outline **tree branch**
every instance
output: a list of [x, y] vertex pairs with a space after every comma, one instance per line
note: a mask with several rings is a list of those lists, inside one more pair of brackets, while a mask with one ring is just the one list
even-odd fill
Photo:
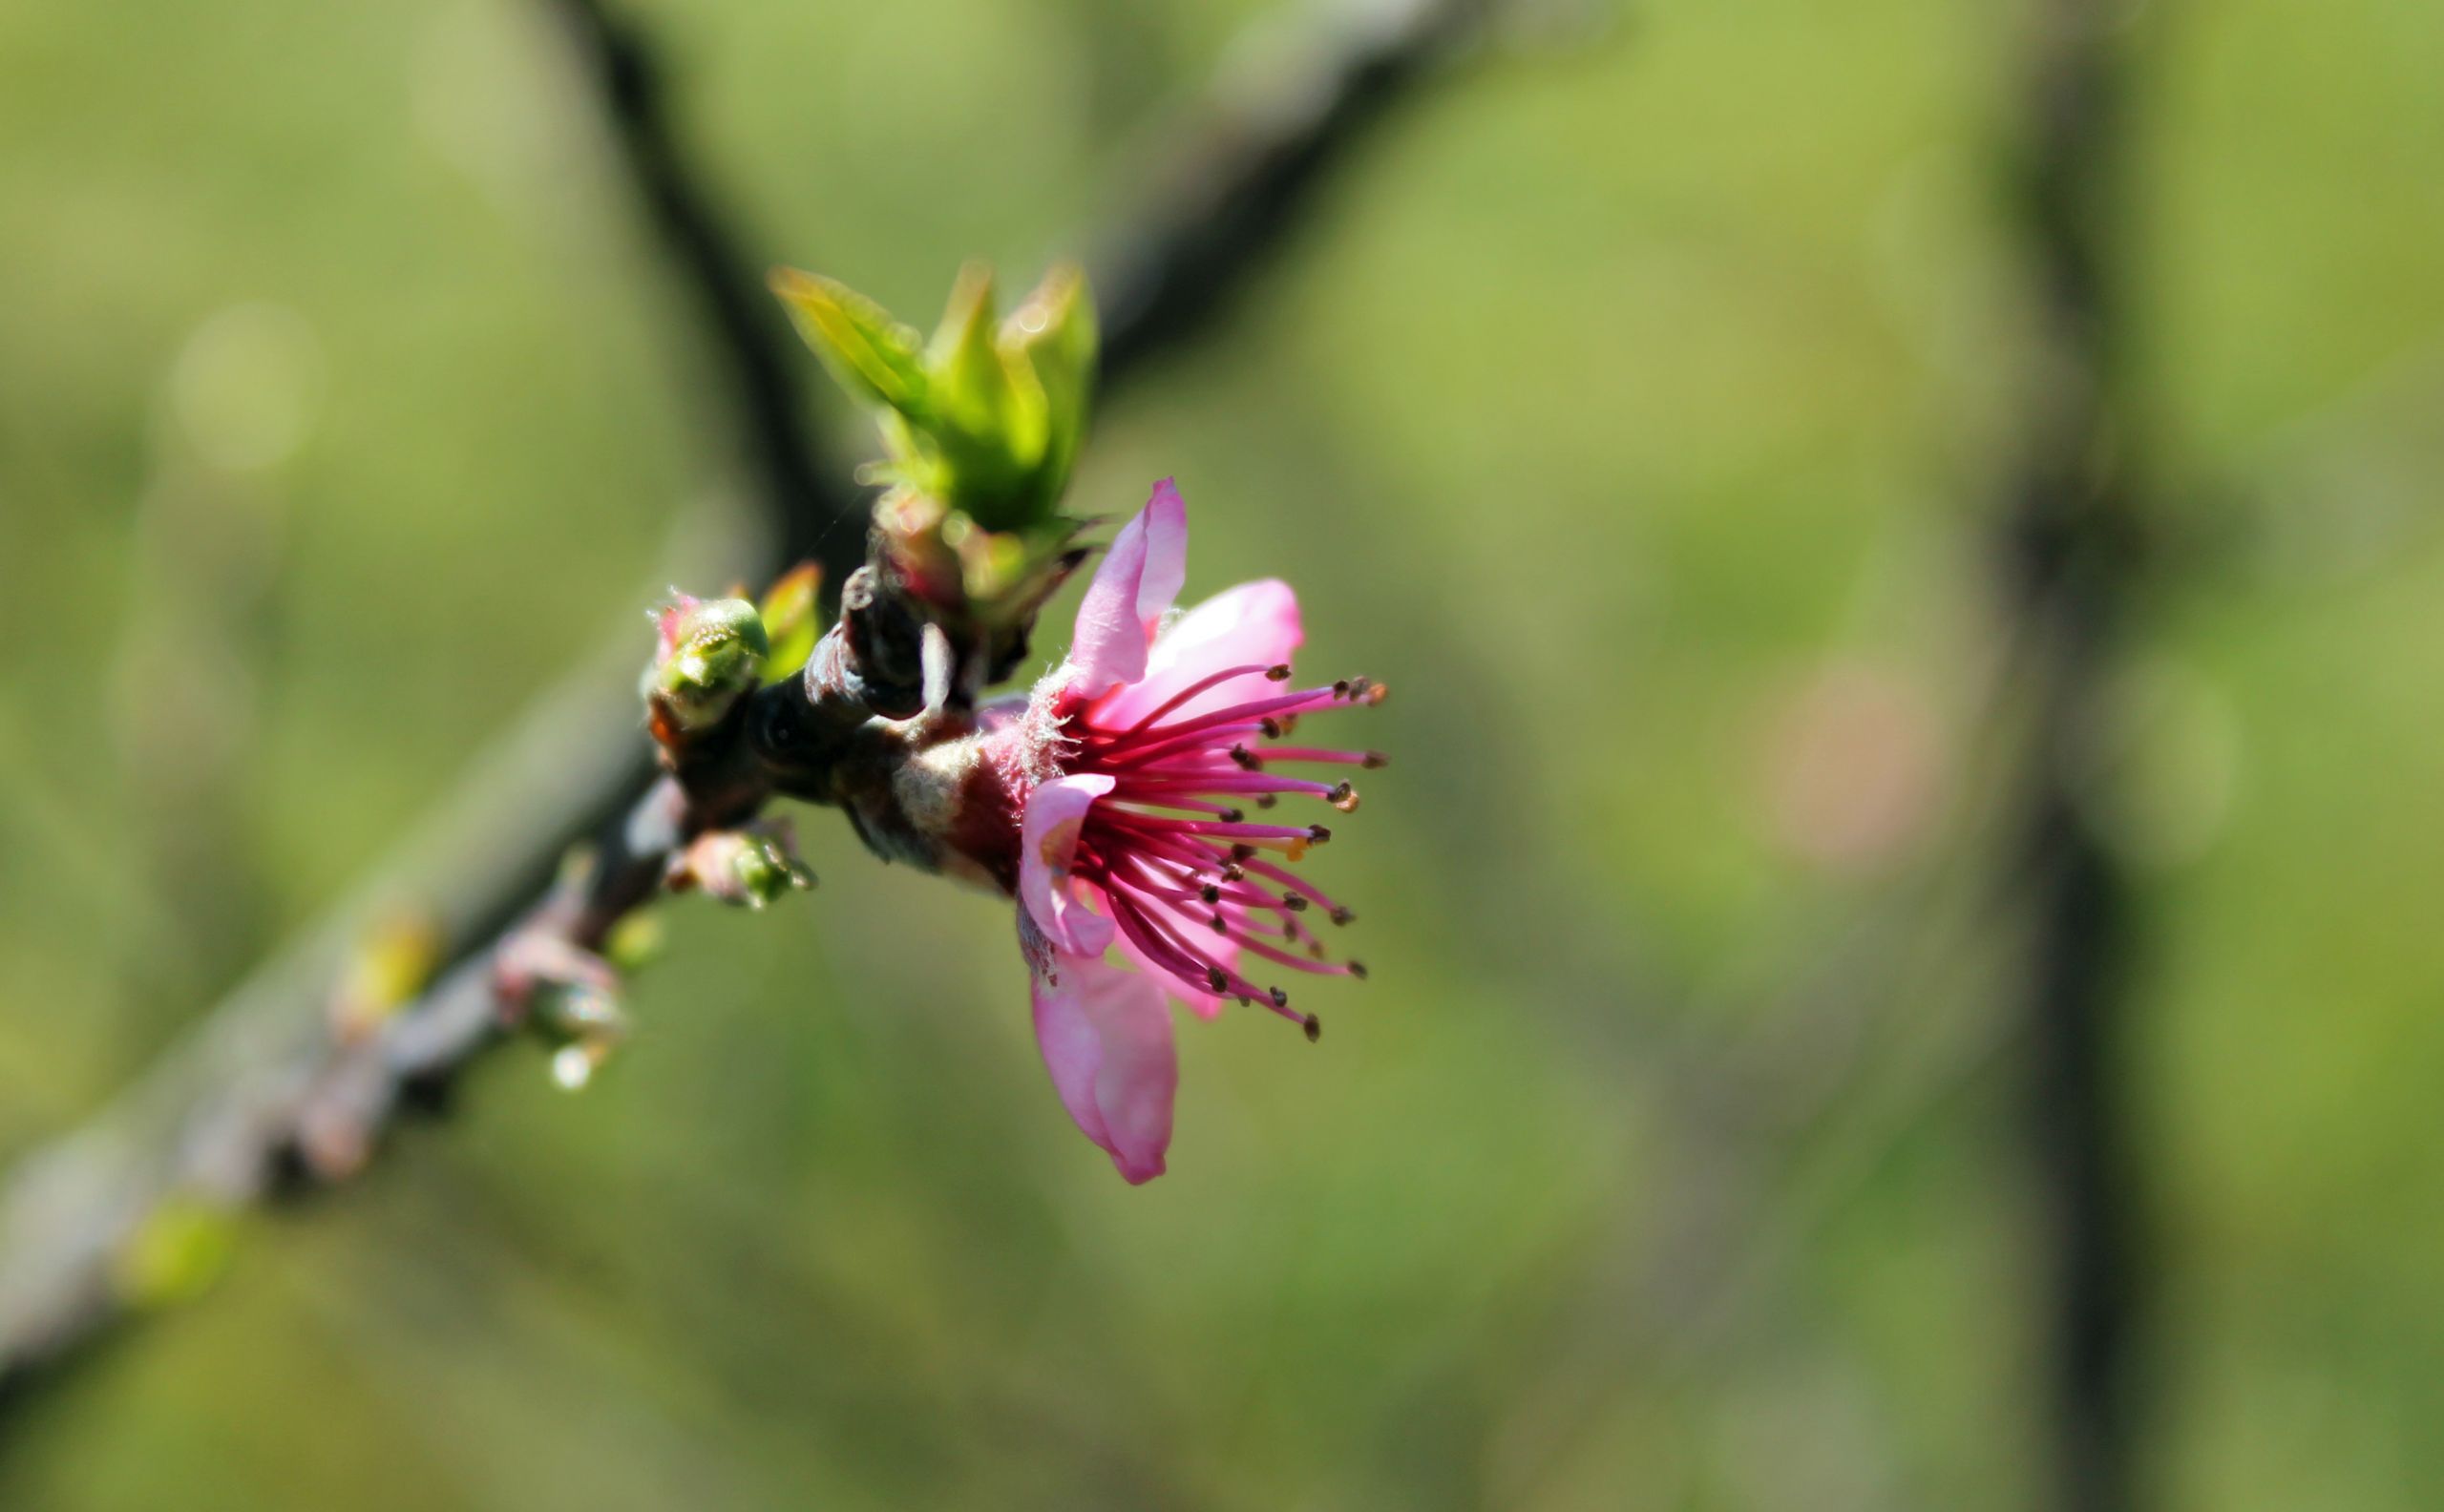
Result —
[[2025, 927], [2024, 1031], [2032, 1059], [2030, 1130], [2036, 1165], [2040, 1234], [2050, 1269], [2051, 1450], [2056, 1503], [2070, 1512], [2117, 1512], [2133, 1504], [2130, 1354], [2138, 1294], [2132, 1146], [2117, 1049], [2136, 939], [2130, 880], [2084, 805], [2106, 690], [2137, 597], [2144, 517], [2132, 416], [2120, 388], [2122, 309], [2115, 198], [2126, 161], [2117, 63], [2110, 39], [2117, 9], [2102, 0], [2049, 0], [2035, 22], [2028, 151], [2018, 189], [2040, 344], [2019, 470], [2001, 526], [2009, 605], [2027, 645], [2032, 724], [2011, 880]]
[[[453, 914], [444, 968], [428, 991], [368, 1028], [333, 1015], [334, 986], [365, 911], [345, 911], [299, 948], [275, 958], [209, 1015], [137, 1084], [89, 1124], [25, 1160], [0, 1191], [0, 1409], [19, 1404], [128, 1313], [122, 1259], [144, 1228], [180, 1202], [230, 1209], [338, 1181], [361, 1169], [403, 1106], [435, 1104], [457, 1072], [502, 1038], [495, 974], [509, 941], [541, 937], [591, 951], [628, 911], [656, 892], [674, 849], [706, 825], [736, 817], [647, 772], [624, 676], [592, 670], [529, 728], [501, 789], [535, 799], [525, 841], [495, 847], [437, 892]], [[1453, 40], [1474, 5], [1429, 1], [1366, 12], [1391, 24], [1350, 31], [1271, 91], [1236, 92], [1211, 113], [1180, 160], [1189, 165], [1152, 214], [1107, 239], [1096, 283], [1113, 297], [1105, 321], [1106, 388], [1164, 349], [1198, 337], [1288, 233], [1324, 178]], [[864, 505], [813, 440], [798, 373], [807, 370], [751, 264], [677, 147], [649, 52], [596, 0], [550, 0], [568, 23], [636, 192], [678, 285], [697, 307], [728, 396], [737, 436], [774, 523], [767, 568], [816, 557], [838, 584], [864, 551], [863, 533], [833, 529]], [[545, 886], [574, 835], [594, 834], [592, 868]], [[619, 688], [618, 717], [595, 688]], [[633, 667], [642, 645], [609, 659]]]

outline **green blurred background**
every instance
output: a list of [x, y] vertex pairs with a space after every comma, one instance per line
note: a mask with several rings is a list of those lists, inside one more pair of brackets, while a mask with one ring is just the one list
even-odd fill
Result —
[[[2018, 15], [1935, 0], [1655, 0], [1612, 25], [1512, 38], [1435, 86], [1352, 161], [1234, 318], [1106, 409], [1074, 496], [1115, 513], [1176, 472], [1197, 521], [1190, 594], [1276, 572], [1306, 598], [1311, 665], [1397, 686], [1351, 738], [1396, 753], [1316, 875], [1358, 906], [1372, 984], [1309, 994], [1332, 1028], [1317, 1048], [1261, 1014], [1188, 1026], [1171, 1175], [1129, 1190], [1060, 1113], [1032, 1045], [1007, 906], [872, 862], [830, 815], [802, 824], [823, 889], [767, 915], [672, 906], [668, 955], [636, 988], [637, 1041], [592, 1090], [563, 1096], [522, 1045], [483, 1068], [448, 1122], [408, 1128], [363, 1185], [298, 1216], [253, 1221], [213, 1294], [152, 1320], [23, 1414], [0, 1456], [0, 1506], [1814, 1508], [2033, 1506], [2043, 1483], [2036, 1252], [1995, 805], [2023, 711], [2001, 690], [1991, 536], [2028, 324], [2000, 177], [2016, 116]], [[403, 837], [543, 687], [660, 591], [674, 531], [737, 494], [699, 349], [552, 31], [516, 3], [17, 4], [0, 33], [0, 1154], [72, 1127]], [[2140, 972], [2126, 1043], [2153, 1270], [2139, 1470], [2156, 1505], [2419, 1509], [2444, 1503], [2444, 1169], [2432, 1156], [2444, 1059], [2444, 8], [2400, 0], [2196, 0], [2129, 9], [2138, 168], [2134, 368], [2181, 564], [2150, 583], [2092, 764], [2090, 820], [2139, 879]], [[1021, 283], [1125, 206], [1259, 3], [905, 0], [887, 6], [654, 0], [689, 141], [763, 257], [821, 268], [921, 316], [971, 254]]]

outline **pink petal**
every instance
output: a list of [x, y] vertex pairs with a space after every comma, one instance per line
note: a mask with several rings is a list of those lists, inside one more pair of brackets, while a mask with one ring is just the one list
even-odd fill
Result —
[[[1095, 711], [1096, 722], [1108, 727], [1127, 727], [1196, 681], [1233, 665], [1270, 666], [1288, 663], [1304, 638], [1296, 593], [1279, 579], [1264, 579], [1238, 585], [1204, 601], [1172, 624], [1152, 645], [1142, 679], [1112, 693]], [[1200, 692], [1165, 718], [1181, 719], [1283, 691], [1254, 672]]]
[[1137, 612], [1148, 637], [1153, 637], [1164, 616], [1169, 612], [1186, 581], [1188, 542], [1185, 504], [1171, 478], [1158, 480], [1140, 517], [1146, 522], [1147, 542], [1145, 565], [1137, 596]]
[[1029, 793], [1022, 819], [1020, 893], [1022, 905], [1043, 934], [1061, 951], [1091, 956], [1100, 954], [1113, 936], [1113, 923], [1085, 905], [1068, 875], [1084, 817], [1095, 799], [1111, 790], [1115, 779], [1104, 774], [1068, 775], [1041, 784]]
[[1148, 505], [1116, 535], [1081, 603], [1067, 661], [1075, 670], [1074, 684], [1085, 697], [1093, 698], [1144, 676], [1151, 638], [1185, 579], [1187, 538], [1184, 503], [1168, 478], [1157, 485]]
[[1064, 955], [1055, 957], [1056, 981], [1038, 974], [1032, 985], [1033, 1016], [1039, 1042], [1058, 1095], [1083, 1133], [1108, 1153], [1124, 1178], [1136, 1185], [1164, 1172], [1177, 1082], [1176, 1050], [1170, 1019], [1160, 988], [1148, 977], [1106, 963], [1101, 957]]

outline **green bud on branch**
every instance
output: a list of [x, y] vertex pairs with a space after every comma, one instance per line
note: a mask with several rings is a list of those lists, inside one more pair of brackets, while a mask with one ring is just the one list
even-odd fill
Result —
[[656, 737], [665, 745], [716, 724], [741, 698], [759, 684], [770, 640], [755, 606], [742, 598], [697, 600], [683, 595], [655, 614], [659, 641], [656, 656], [640, 687], [652, 714]]

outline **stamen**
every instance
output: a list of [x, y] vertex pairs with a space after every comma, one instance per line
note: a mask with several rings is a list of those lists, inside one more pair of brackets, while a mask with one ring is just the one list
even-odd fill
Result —
[[1355, 921], [1356, 915], [1353, 910], [1344, 906], [1334, 908], [1328, 916], [1336, 926], [1345, 926]]
[[1320, 781], [1288, 776], [1264, 770], [1249, 771], [1129, 772], [1115, 789], [1114, 796], [1141, 793], [1176, 792], [1208, 794], [1306, 793], [1328, 797], [1334, 792], [1334, 785]]
[[1314, 1013], [1308, 1013], [1303, 1021], [1303, 1029], [1306, 1039], [1312, 1043], [1319, 1040], [1321, 1032], [1320, 1020]]
[[1359, 806], [1359, 799], [1352, 784], [1343, 781], [1334, 788], [1327, 800], [1333, 808], [1344, 813], [1355, 812]]
[[1123, 739], [1142, 732], [1162, 717], [1196, 696], [1221, 683], [1237, 678], [1261, 672], [1271, 681], [1283, 681], [1287, 675], [1286, 669], [1278, 666], [1268, 668], [1260, 664], [1249, 664], [1223, 669], [1202, 679], [1176, 694], [1125, 730], [1114, 733], [1116, 738]]
[[1351, 959], [1345, 963], [1348, 974], [1359, 980], [1367, 980], [1368, 974], [1367, 969], [1361, 961]]
[[1292, 676], [1292, 669], [1288, 663], [1278, 663], [1268, 669], [1265, 674], [1268, 680], [1278, 682], [1286, 681]]
[[1166, 761], [1183, 754], [1201, 754], [1218, 746], [1224, 736], [1255, 732], [1259, 727], [1256, 718], [1249, 717], [1191, 728], [1175, 726], [1149, 731], [1146, 737], [1149, 744], [1138, 746], [1119, 742], [1103, 748], [1096, 766], [1098, 770], [1120, 771], [1140, 769], [1160, 759]]
[[1278, 1009], [1287, 1008], [1289, 1000], [1286, 991], [1276, 985], [1269, 989], [1269, 994], [1274, 1006]]
[[[1115, 789], [1109, 796], [1113, 802], [1133, 805], [1144, 805], [1210, 814], [1225, 822], [1241, 822], [1246, 816], [1239, 810], [1211, 800], [1157, 788], [1141, 788], [1132, 786]], [[1158, 818], [1167, 816], [1147, 815]]]
[[1229, 751], [1230, 760], [1243, 768], [1250, 770], [1256, 770], [1260, 765], [1259, 759], [1243, 746], [1233, 745]]
[[1303, 913], [1311, 905], [1305, 895], [1297, 892], [1286, 893], [1282, 900], [1284, 907], [1293, 912]]
[[1225, 993], [1229, 985], [1229, 977], [1220, 968], [1209, 966], [1207, 970], [1207, 981], [1210, 989], [1215, 996]]
[[1309, 840], [1316, 844], [1321, 844], [1331, 840], [1332, 832], [1328, 828], [1319, 824], [1310, 826], [1307, 832]]
[[1178, 982], [1183, 997], [1196, 992], [1194, 983], [1209, 979], [1217, 967], [1201, 957], [1161, 923], [1145, 902], [1127, 889], [1111, 889], [1106, 893], [1115, 922], [1143, 954]]
[[1319, 889], [1295, 872], [1264, 861], [1249, 859], [1249, 869], [1296, 894], [1302, 895], [1324, 909], [1338, 913], [1345, 912]]
[[1261, 752], [1262, 759], [1269, 763], [1300, 762], [1381, 766], [1385, 759], [1378, 752], [1357, 751], [1304, 747], [1272, 746]]
[[1252, 724], [1267, 716], [1286, 715], [1325, 705], [1335, 701], [1337, 694], [1329, 688], [1314, 688], [1275, 696], [1204, 714], [1173, 724], [1142, 732], [1155, 741], [1155, 747], [1167, 746], [1189, 736], [1205, 733], [1239, 724]]

